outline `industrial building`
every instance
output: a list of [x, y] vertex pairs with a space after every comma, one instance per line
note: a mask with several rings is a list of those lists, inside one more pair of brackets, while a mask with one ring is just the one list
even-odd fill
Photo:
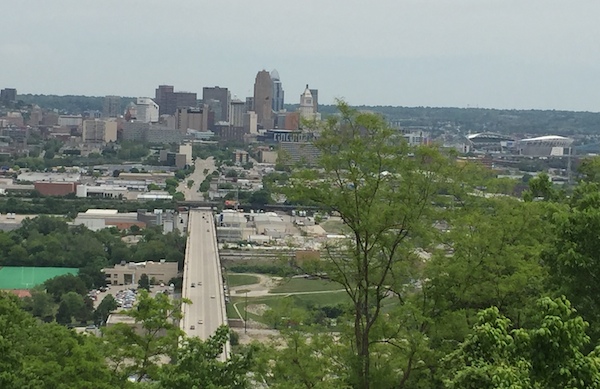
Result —
[[178, 266], [177, 262], [167, 262], [163, 259], [158, 262], [150, 261], [136, 263], [132, 262], [126, 263], [122, 263], [111, 268], [102, 269], [106, 276], [106, 283], [112, 285], [128, 285], [137, 284], [142, 275], [146, 274], [150, 280], [154, 278], [158, 283], [167, 283], [173, 278], [177, 277], [178, 273]]

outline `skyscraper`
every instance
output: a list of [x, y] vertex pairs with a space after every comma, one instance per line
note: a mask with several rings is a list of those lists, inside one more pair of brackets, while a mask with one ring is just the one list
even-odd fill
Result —
[[278, 72], [274, 69], [270, 74], [273, 86], [273, 91], [272, 110], [276, 113], [284, 109], [284, 93]]
[[243, 116], [245, 112], [245, 104], [243, 101], [236, 99], [231, 100], [230, 107], [230, 118], [229, 122], [232, 126], [237, 127], [243, 127]]
[[270, 75], [268, 71], [262, 70], [256, 76], [254, 87], [254, 111], [256, 112], [258, 123], [262, 128], [269, 129], [273, 127], [272, 112], [273, 88], [273, 83]]
[[177, 108], [188, 108], [197, 106], [197, 97], [196, 93], [188, 92], [174, 92], [174, 87], [170, 85], [160, 85], [155, 91], [155, 97], [154, 101], [159, 105], [160, 109], [159, 115], [175, 115]]
[[316, 114], [318, 111], [318, 89], [310, 89], [311, 94], [313, 99], [313, 103], [314, 111]]
[[213, 87], [203, 87], [203, 103], [211, 105], [210, 100], [219, 101], [220, 111], [219, 115], [215, 110], [215, 121], [220, 121], [229, 122], [230, 117], [229, 112], [230, 105], [231, 99], [231, 95], [227, 88], [222, 88], [218, 86]]
[[120, 112], [121, 98], [120, 96], [105, 96], [103, 103], [103, 117], [115, 117], [119, 116]]
[[308, 84], [307, 84], [304, 92], [301, 94], [300, 99], [299, 113], [301, 119], [313, 119], [315, 114], [314, 107], [313, 97], [310, 89], [309, 88]]

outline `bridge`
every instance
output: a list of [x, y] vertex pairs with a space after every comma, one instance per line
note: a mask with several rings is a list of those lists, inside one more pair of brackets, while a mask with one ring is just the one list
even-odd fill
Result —
[[[183, 318], [180, 323], [180, 328], [190, 337], [197, 336], [204, 341], [214, 334], [218, 327], [222, 325], [227, 325], [224, 288], [216, 236], [216, 228], [214, 222], [212, 210], [208, 207], [198, 209], [190, 209], [188, 219], [188, 236], [185, 257], [182, 293], [182, 297], [191, 300], [192, 304], [183, 304], [182, 310]], [[221, 356], [221, 360], [226, 360], [230, 354], [230, 345], [227, 341], [224, 352]]]

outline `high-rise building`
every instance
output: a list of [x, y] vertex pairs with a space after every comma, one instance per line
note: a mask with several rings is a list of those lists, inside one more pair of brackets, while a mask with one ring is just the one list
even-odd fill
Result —
[[245, 112], [254, 111], [254, 98], [253, 96], [251, 97], [246, 97], [245, 106]]
[[179, 108], [197, 107], [197, 94], [190, 92], [174, 92], [174, 87], [170, 85], [160, 85], [155, 91], [155, 101], [158, 105], [160, 110], [158, 115], [174, 115], [178, 107]]
[[138, 97], [136, 104], [136, 120], [141, 122], [148, 123], [157, 123], [159, 119], [159, 106], [151, 99], [147, 97]]
[[181, 132], [185, 134], [189, 128], [191, 129], [203, 132], [207, 131], [209, 127], [208, 121], [209, 117], [208, 112], [208, 106], [204, 104], [203, 108], [178, 108], [175, 115], [176, 119], [176, 128]]
[[265, 70], [261, 70], [256, 77], [254, 87], [254, 111], [256, 112], [259, 126], [263, 128], [268, 129], [273, 127], [272, 110], [273, 88], [272, 82], [270, 74]]
[[243, 116], [245, 112], [245, 103], [242, 101], [237, 99], [233, 99], [230, 104], [229, 117], [229, 121], [231, 125], [235, 127], [239, 127], [243, 126]]
[[105, 96], [103, 103], [103, 117], [118, 117], [120, 114], [121, 96]]
[[0, 100], [5, 103], [12, 102], [17, 100], [17, 90], [14, 88], [7, 88], [0, 90]]
[[276, 113], [284, 109], [284, 93], [278, 72], [274, 69], [270, 74], [272, 82], [273, 87], [273, 91], [272, 110]]
[[218, 86], [213, 87], [203, 87], [203, 103], [211, 105], [210, 101], [218, 102], [220, 112], [215, 111], [215, 121], [229, 122], [229, 112], [231, 97], [231, 95], [227, 88], [222, 88]]
[[310, 89], [310, 90], [313, 100], [314, 113], [317, 113], [318, 111], [318, 89]]
[[82, 138], [84, 143], [102, 143], [115, 142], [117, 139], [117, 122], [113, 120], [100, 120], [97, 119], [93, 120], [83, 120], [83, 127]]
[[255, 112], [251, 111], [247, 112], [243, 115], [243, 126], [245, 133], [252, 134], [256, 134], [257, 132], [257, 116]]

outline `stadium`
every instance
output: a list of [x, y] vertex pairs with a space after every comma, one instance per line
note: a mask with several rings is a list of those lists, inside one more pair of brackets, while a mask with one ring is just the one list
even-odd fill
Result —
[[488, 153], [492, 152], [497, 153], [505, 152], [514, 147], [514, 139], [508, 136], [495, 133], [485, 132], [487, 133], [480, 133], [468, 135], [467, 138], [469, 144], [472, 150], [476, 152], [483, 152]]
[[570, 149], [573, 142], [573, 139], [565, 137], [553, 135], [547, 135], [549, 136], [544, 136], [519, 140], [517, 144], [518, 153], [521, 155], [546, 157], [553, 156], [566, 156], [570, 155]]

